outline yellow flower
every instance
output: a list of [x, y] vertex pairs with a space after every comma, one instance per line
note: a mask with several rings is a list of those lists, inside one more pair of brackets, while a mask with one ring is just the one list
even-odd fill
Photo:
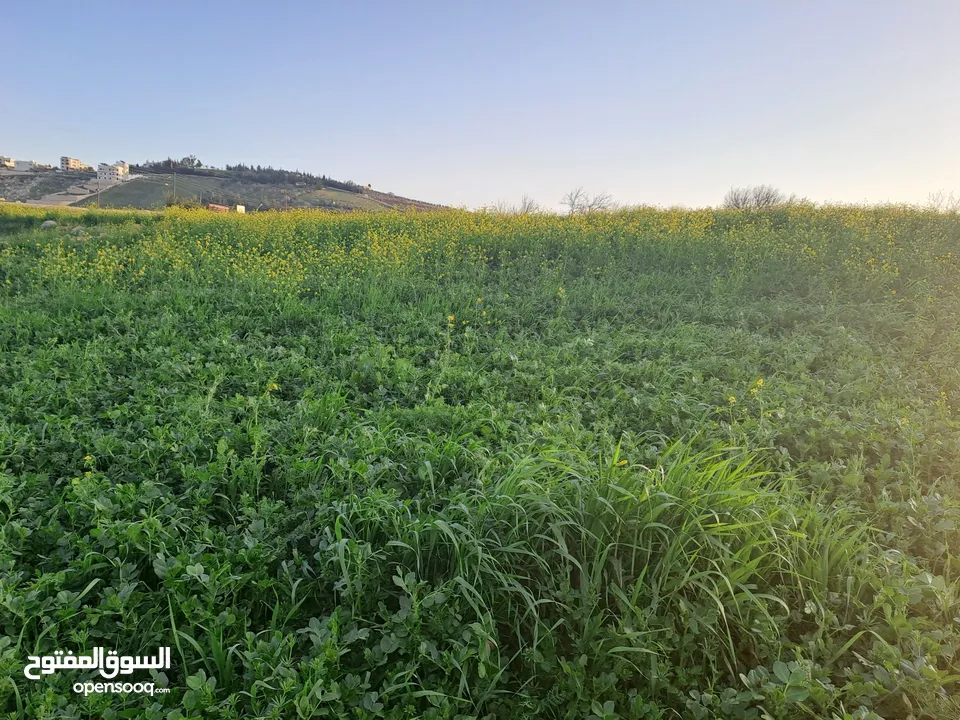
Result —
[[455, 320], [455, 316], [453, 315], [449, 315], [447, 319], [448, 319], [449, 322], [453, 323]]
[[758, 390], [758, 388], [756, 387], [754, 387], [749, 390], [750, 394], [756, 394]]
[[93, 458], [92, 456], [88, 454], [89, 455], [84, 456], [83, 459], [84, 462], [90, 462], [94, 459]]
[[731, 395], [730, 397], [729, 395], [728, 401], [730, 405], [734, 405], [736, 401], [736, 400], [735, 396]]
[[627, 464], [627, 460], [624, 459], [620, 459], [616, 464], [618, 466], [623, 466]]
[[270, 392], [278, 390], [279, 388], [278, 384], [274, 383], [270, 383], [267, 387], [267, 392]]
[[764, 384], [764, 380], [761, 378], [756, 381], [756, 386], [758, 387], [762, 387]]
[[478, 297], [476, 303], [481, 303], [483, 302], [483, 298], [481, 296], [479, 299]]

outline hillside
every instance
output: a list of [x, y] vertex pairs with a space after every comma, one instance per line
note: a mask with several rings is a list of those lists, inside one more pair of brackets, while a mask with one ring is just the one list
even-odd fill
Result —
[[[44, 198], [59, 193], [64, 193], [67, 189], [79, 184], [95, 179], [95, 173], [67, 173], [49, 172], [0, 172], [0, 199], [9, 202], [20, 202], [39, 201]], [[59, 204], [66, 204], [72, 202], [70, 198], [64, 196]]]
[[[177, 199], [203, 203], [210, 202], [227, 205], [243, 205], [252, 210], [303, 208], [343, 210], [375, 210], [396, 208], [437, 209], [441, 206], [383, 193], [367, 190], [360, 194], [332, 188], [299, 187], [288, 184], [268, 184], [244, 181], [228, 177], [206, 177], [178, 174], [175, 179], [173, 173], [152, 173], [100, 192], [99, 207], [128, 207], [149, 209], [161, 207], [174, 197], [174, 184]], [[95, 196], [74, 203], [79, 206], [97, 206], [98, 200]]]
[[0, 201], [68, 205], [89, 207], [157, 209], [175, 197], [181, 201], [247, 206], [248, 211], [257, 210], [304, 208], [348, 211], [353, 210], [409, 209], [428, 210], [442, 209], [441, 206], [365, 188], [359, 192], [311, 183], [257, 182], [240, 178], [230, 171], [218, 171], [216, 175], [201, 175], [188, 173], [142, 172], [127, 182], [104, 189], [98, 194], [70, 196], [67, 191], [85, 183], [96, 182], [94, 173], [0, 173]]
[[[175, 180], [173, 174], [159, 173], [133, 179], [101, 193], [99, 203], [101, 207], [117, 207], [154, 208], [164, 206], [168, 198], [182, 200], [232, 205], [241, 204], [250, 209], [318, 208], [376, 210], [383, 206], [356, 194], [325, 188], [320, 190], [283, 185], [272, 185], [239, 181], [230, 178], [199, 177], [177, 174]], [[97, 197], [90, 197], [75, 204], [82, 206], [97, 206]]]

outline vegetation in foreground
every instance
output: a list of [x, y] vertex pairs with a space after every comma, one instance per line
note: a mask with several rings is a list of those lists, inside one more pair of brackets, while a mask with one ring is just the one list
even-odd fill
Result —
[[[764, 212], [643, 210], [562, 218], [461, 213], [336, 215], [314, 212], [229, 216], [196, 211], [153, 213], [47, 211], [5, 206], [0, 214], [0, 705], [11, 718], [425, 717], [430, 718], [950, 718], [958, 715], [960, 457], [957, 257], [960, 217], [901, 208], [781, 208]], [[84, 674], [64, 672], [33, 682], [22, 677], [27, 656], [102, 646], [135, 655], [173, 646], [173, 669], [152, 674], [165, 696], [77, 695], [70, 688]], [[51, 232], [36, 229], [49, 216], [62, 224]]]

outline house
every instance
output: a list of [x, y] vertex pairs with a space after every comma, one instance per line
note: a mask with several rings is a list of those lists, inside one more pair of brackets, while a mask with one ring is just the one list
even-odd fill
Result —
[[129, 164], [123, 161], [119, 161], [113, 164], [99, 163], [97, 171], [97, 176], [98, 180], [110, 182], [125, 182], [129, 177]]
[[93, 170], [92, 166], [86, 164], [79, 160], [78, 159], [66, 156], [61, 156], [60, 169], [65, 172], [70, 171], [89, 171]]
[[14, 169], [15, 165], [15, 161], [13, 158], [2, 156], [0, 156], [0, 167], [8, 169]]
[[230, 207], [213, 203], [207, 203], [205, 207], [209, 210], [220, 213], [225, 213], [229, 212], [229, 208]]
[[243, 205], [238, 205], [240, 204], [236, 205], [236, 212], [241, 214], [245, 214], [245, 206]]
[[27, 160], [17, 160], [13, 162], [15, 171], [23, 172], [34, 171], [42, 168], [41, 167], [38, 162]]

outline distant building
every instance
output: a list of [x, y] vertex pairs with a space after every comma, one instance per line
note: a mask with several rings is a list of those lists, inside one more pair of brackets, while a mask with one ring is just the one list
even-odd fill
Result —
[[236, 205], [236, 212], [241, 214], [245, 214], [245, 206], [243, 205]]
[[93, 169], [92, 166], [86, 164], [79, 160], [78, 159], [66, 156], [61, 156], [60, 169], [65, 172], [70, 171], [89, 171]]
[[97, 176], [98, 180], [112, 182], [125, 182], [129, 177], [129, 165], [123, 161], [119, 161], [113, 164], [100, 163], [97, 170]]
[[221, 213], [225, 213], [229, 212], [229, 207], [223, 205], [212, 203], [207, 203], [206, 208], [211, 211]]
[[21, 172], [32, 171], [43, 169], [45, 167], [34, 161], [26, 160], [16, 160], [14, 163], [14, 169]]
[[13, 158], [2, 156], [0, 156], [0, 167], [11, 169], [15, 168], [15, 161]]

